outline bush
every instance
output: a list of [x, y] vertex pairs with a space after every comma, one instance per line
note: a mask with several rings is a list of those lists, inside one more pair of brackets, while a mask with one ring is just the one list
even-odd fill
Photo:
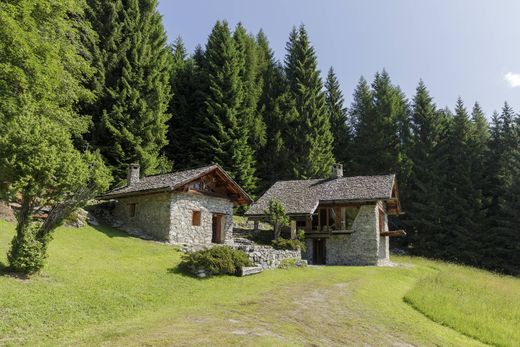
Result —
[[284, 250], [299, 250], [304, 251], [307, 249], [306, 248], [305, 244], [301, 241], [297, 239], [292, 240], [288, 239], [279, 238], [272, 241], [271, 244], [275, 249]]
[[32, 232], [27, 232], [21, 239], [17, 236], [14, 237], [11, 244], [11, 248], [8, 253], [8, 260], [11, 270], [18, 273], [27, 275], [36, 273], [43, 268], [46, 255], [46, 244], [38, 240], [34, 237]]
[[242, 251], [234, 249], [228, 246], [217, 246], [205, 249], [184, 255], [182, 260], [180, 266], [185, 269], [196, 275], [200, 272], [204, 272], [205, 276], [220, 275], [226, 274], [231, 275], [239, 275], [242, 267], [253, 266], [253, 264], [247, 255], [247, 254]]
[[296, 268], [305, 267], [307, 266], [307, 263], [304, 261], [300, 259], [292, 258], [286, 258], [288, 259], [283, 259], [280, 263], [279, 268], [282, 269]]

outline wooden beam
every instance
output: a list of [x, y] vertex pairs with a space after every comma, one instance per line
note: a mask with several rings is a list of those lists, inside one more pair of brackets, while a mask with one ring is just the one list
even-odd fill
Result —
[[398, 230], [388, 231], [380, 232], [380, 236], [398, 237], [405, 236], [407, 235], [405, 231], [401, 229], [402, 230]]

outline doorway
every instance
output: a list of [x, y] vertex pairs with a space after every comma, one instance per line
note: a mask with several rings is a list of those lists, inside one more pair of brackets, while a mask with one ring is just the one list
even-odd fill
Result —
[[324, 239], [314, 239], [313, 242], [313, 263], [316, 265], [325, 265], [326, 263], [326, 240]]
[[212, 217], [212, 238], [211, 242], [214, 243], [222, 243], [222, 219], [223, 215], [219, 214], [213, 214]]

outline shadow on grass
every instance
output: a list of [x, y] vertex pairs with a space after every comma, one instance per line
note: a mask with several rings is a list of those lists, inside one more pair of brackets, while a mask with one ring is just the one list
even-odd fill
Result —
[[8, 265], [7, 265], [2, 262], [0, 262], [0, 277], [9, 277], [18, 279], [23, 280], [28, 280], [29, 278], [27, 275], [18, 273], [11, 271], [11, 270]]
[[139, 238], [136, 236], [131, 235], [126, 232], [107, 225], [99, 224], [101, 225], [93, 226], [95, 225], [90, 225], [91, 227], [100, 232], [104, 234], [108, 237], [113, 238], [119, 237], [126, 238], [134, 237], [135, 238]]

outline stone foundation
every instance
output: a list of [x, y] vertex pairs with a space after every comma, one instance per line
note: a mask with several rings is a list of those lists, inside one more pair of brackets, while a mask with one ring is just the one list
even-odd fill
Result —
[[260, 266], [264, 269], [271, 269], [278, 268], [282, 260], [287, 259], [296, 259], [301, 260], [301, 251], [287, 250], [277, 250], [270, 246], [258, 245], [244, 245], [238, 244], [233, 246], [235, 248], [244, 251], [248, 255], [252, 262]]

